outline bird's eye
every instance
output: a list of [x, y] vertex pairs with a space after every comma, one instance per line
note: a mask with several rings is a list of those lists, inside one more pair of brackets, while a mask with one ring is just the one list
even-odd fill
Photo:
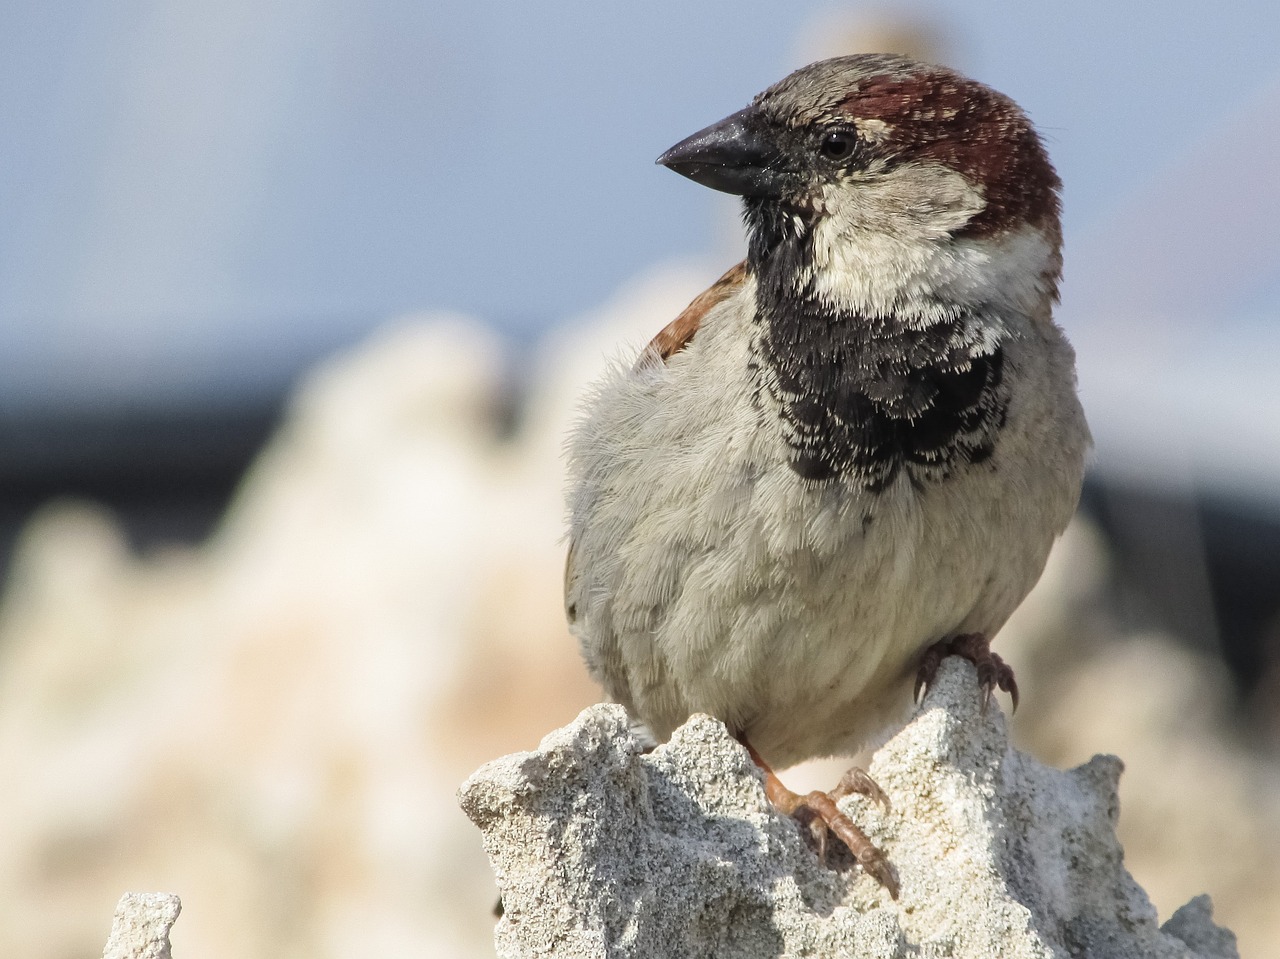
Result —
[[846, 130], [835, 130], [827, 133], [823, 138], [819, 148], [822, 155], [829, 160], [840, 161], [847, 159], [854, 151], [858, 139], [854, 132]]

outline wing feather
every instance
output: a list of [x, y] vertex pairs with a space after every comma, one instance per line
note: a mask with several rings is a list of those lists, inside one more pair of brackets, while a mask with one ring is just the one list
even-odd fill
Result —
[[747, 268], [745, 259], [733, 267], [724, 274], [710, 287], [699, 295], [670, 323], [657, 334], [642, 353], [636, 366], [643, 366], [656, 360], [665, 363], [674, 355], [684, 349], [693, 339], [706, 315], [716, 306], [737, 292], [746, 282]]

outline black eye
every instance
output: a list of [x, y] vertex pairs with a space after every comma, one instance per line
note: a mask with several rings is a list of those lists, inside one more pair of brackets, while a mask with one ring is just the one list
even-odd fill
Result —
[[840, 161], [847, 159], [852, 155], [857, 143], [857, 137], [854, 132], [846, 130], [834, 130], [825, 134], [819, 147], [821, 154], [829, 160]]

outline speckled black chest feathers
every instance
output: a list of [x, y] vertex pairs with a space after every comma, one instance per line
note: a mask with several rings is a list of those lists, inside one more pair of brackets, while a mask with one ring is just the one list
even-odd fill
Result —
[[912, 317], [835, 312], [811, 295], [767, 274], [759, 277], [754, 363], [759, 386], [780, 408], [785, 440], [792, 452], [790, 465], [797, 474], [812, 481], [841, 479], [874, 491], [884, 488], [904, 473], [917, 488], [947, 477], [960, 468], [989, 460], [1007, 414], [1009, 392], [1004, 369], [1005, 357], [999, 336], [962, 309], [931, 314], [927, 323]]

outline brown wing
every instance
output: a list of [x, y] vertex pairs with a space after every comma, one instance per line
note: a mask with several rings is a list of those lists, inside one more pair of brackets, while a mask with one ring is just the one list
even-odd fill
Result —
[[672, 356], [687, 346], [696, 333], [703, 319], [711, 309], [738, 291], [746, 281], [747, 272], [745, 260], [731, 268], [710, 287], [694, 299], [677, 318], [660, 331], [642, 353], [636, 366], [643, 366], [655, 359], [665, 362]]

